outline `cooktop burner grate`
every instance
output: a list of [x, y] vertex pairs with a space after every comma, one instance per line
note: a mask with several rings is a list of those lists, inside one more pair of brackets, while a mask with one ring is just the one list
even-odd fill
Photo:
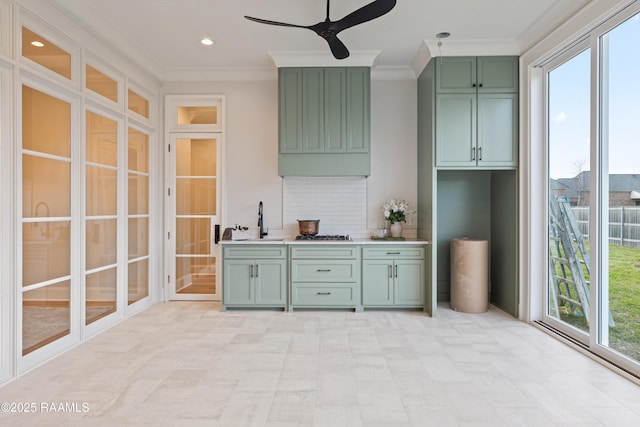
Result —
[[351, 237], [348, 235], [297, 235], [295, 239], [296, 240], [351, 240]]

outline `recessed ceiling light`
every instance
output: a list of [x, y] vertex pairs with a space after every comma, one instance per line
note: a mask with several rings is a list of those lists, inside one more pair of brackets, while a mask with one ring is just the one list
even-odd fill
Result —
[[31, 44], [32, 45], [36, 47], [44, 47], [44, 43], [43, 43], [39, 41], [32, 41]]
[[202, 44], [206, 46], [210, 46], [214, 44], [214, 41], [209, 38], [203, 38], [201, 41]]
[[440, 39], [444, 38], [448, 38], [451, 34], [448, 32], [441, 32], [436, 34], [436, 38]]

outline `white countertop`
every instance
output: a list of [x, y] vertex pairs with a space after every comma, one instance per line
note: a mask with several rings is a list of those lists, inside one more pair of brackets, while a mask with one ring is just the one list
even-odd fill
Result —
[[399, 240], [380, 240], [364, 239], [342, 240], [306, 240], [284, 239], [271, 239], [253, 240], [220, 240], [220, 243], [225, 245], [234, 244], [246, 245], [249, 244], [257, 244], [261, 245], [270, 244], [284, 244], [289, 245], [293, 244], [298, 245], [319, 245], [324, 244], [337, 245], [427, 245], [432, 243], [430, 241], [413, 239]]

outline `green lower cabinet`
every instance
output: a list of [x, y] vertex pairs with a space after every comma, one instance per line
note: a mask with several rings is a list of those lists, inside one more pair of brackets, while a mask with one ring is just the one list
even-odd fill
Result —
[[287, 264], [286, 260], [270, 259], [255, 259], [251, 260], [239, 259], [223, 260], [223, 308], [230, 307], [281, 307], [286, 309], [287, 303], [287, 287], [286, 274]]
[[[424, 307], [425, 301], [426, 266], [423, 248], [410, 248], [394, 249], [376, 248], [374, 249], [364, 249], [364, 255], [362, 277], [362, 300], [364, 308], [371, 307]], [[397, 255], [397, 257], [383, 258], [384, 255], [388, 256]]]
[[353, 308], [356, 312], [361, 310], [359, 289], [360, 291], [361, 275], [360, 248], [356, 246], [334, 245], [302, 245], [292, 247], [290, 251], [290, 310], [297, 308]]

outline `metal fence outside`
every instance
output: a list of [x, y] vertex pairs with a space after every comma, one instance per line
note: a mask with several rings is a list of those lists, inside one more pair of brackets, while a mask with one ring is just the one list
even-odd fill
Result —
[[[640, 248], [640, 207], [632, 207], [625, 206], [621, 207], [609, 208], [609, 243], [616, 245]], [[589, 207], [571, 207], [581, 232], [586, 240], [589, 240]]]

